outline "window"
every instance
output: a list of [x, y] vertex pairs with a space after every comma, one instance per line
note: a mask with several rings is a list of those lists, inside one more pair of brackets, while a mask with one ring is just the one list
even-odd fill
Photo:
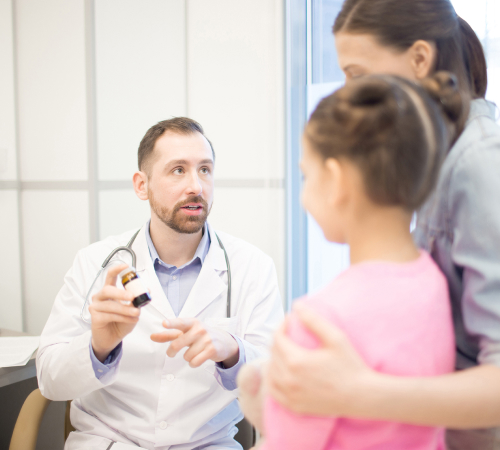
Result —
[[488, 89], [486, 95], [486, 99], [500, 105], [500, 2], [497, 0], [452, 0], [452, 3], [456, 10], [457, 14], [467, 21], [477, 34], [482, 43], [486, 55], [488, 70]]
[[[287, 4], [288, 114], [287, 217], [288, 235], [287, 300], [289, 305], [293, 299], [306, 293], [316, 291], [349, 265], [349, 252], [347, 246], [330, 243], [324, 238], [321, 230], [314, 220], [302, 210], [299, 200], [301, 177], [297, 167], [300, 157], [300, 137], [305, 121], [320, 99], [334, 90], [344, 82], [344, 76], [337, 64], [337, 59], [332, 32], [333, 23], [342, 6], [343, 0], [288, 0]], [[500, 106], [500, 0], [451, 0], [457, 13], [467, 21], [475, 31], [483, 44], [488, 64], [488, 89], [486, 98]]]

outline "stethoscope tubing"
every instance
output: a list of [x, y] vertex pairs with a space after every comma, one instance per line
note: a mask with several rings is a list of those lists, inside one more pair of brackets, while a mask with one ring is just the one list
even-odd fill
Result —
[[[110, 263], [113, 257], [120, 251], [126, 251], [131, 255], [132, 261], [132, 266], [136, 268], [136, 259], [137, 259], [135, 251], [131, 248], [140, 230], [140, 228], [130, 239], [126, 246], [121, 246], [114, 249], [106, 258], [103, 262], [100, 269], [90, 287], [85, 298], [85, 301], [81, 310], [80, 316], [83, 321], [89, 324], [92, 323], [84, 317], [85, 309], [89, 302], [90, 295], [95, 284], [103, 271]], [[220, 246], [224, 253], [227, 268], [228, 286], [226, 302], [226, 317], [231, 318], [231, 271], [229, 259], [225, 248], [219, 236], [215, 233], [217, 239]]]

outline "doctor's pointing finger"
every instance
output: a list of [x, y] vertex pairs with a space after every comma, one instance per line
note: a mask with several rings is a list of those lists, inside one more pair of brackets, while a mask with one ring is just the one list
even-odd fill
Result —
[[230, 368], [238, 362], [239, 356], [239, 347], [235, 338], [228, 332], [209, 326], [194, 318], [178, 318], [171, 320], [164, 320], [163, 325], [167, 330], [163, 332], [151, 334], [151, 339], [157, 343], [172, 342], [166, 352], [169, 357], [175, 357], [180, 350], [187, 347], [184, 357], [191, 367], [198, 367], [208, 360], [220, 363], [226, 368]]

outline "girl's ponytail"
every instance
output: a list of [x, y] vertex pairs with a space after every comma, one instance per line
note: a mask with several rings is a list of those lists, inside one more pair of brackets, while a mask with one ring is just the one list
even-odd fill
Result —
[[432, 76], [420, 81], [420, 83], [425, 90], [436, 103], [445, 118], [450, 130], [450, 140], [452, 144], [462, 131], [463, 124], [462, 120], [464, 116], [463, 111], [466, 103], [459, 89], [457, 80], [454, 74], [444, 71], [439, 71]]

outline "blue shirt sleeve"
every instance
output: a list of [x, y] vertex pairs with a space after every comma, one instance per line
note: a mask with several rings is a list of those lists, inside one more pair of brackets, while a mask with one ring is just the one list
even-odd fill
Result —
[[90, 356], [92, 364], [96, 378], [100, 380], [106, 375], [110, 373], [114, 373], [118, 364], [121, 359], [122, 355], [122, 341], [111, 352], [103, 363], [100, 362], [95, 355], [90, 341], [89, 346]]
[[225, 389], [229, 390], [233, 390], [237, 388], [236, 378], [241, 368], [246, 362], [245, 349], [243, 344], [239, 338], [233, 335], [230, 335], [237, 341], [239, 349], [239, 360], [235, 365], [230, 368], [224, 368], [222, 363], [216, 363], [216, 369], [220, 378], [220, 382]]

